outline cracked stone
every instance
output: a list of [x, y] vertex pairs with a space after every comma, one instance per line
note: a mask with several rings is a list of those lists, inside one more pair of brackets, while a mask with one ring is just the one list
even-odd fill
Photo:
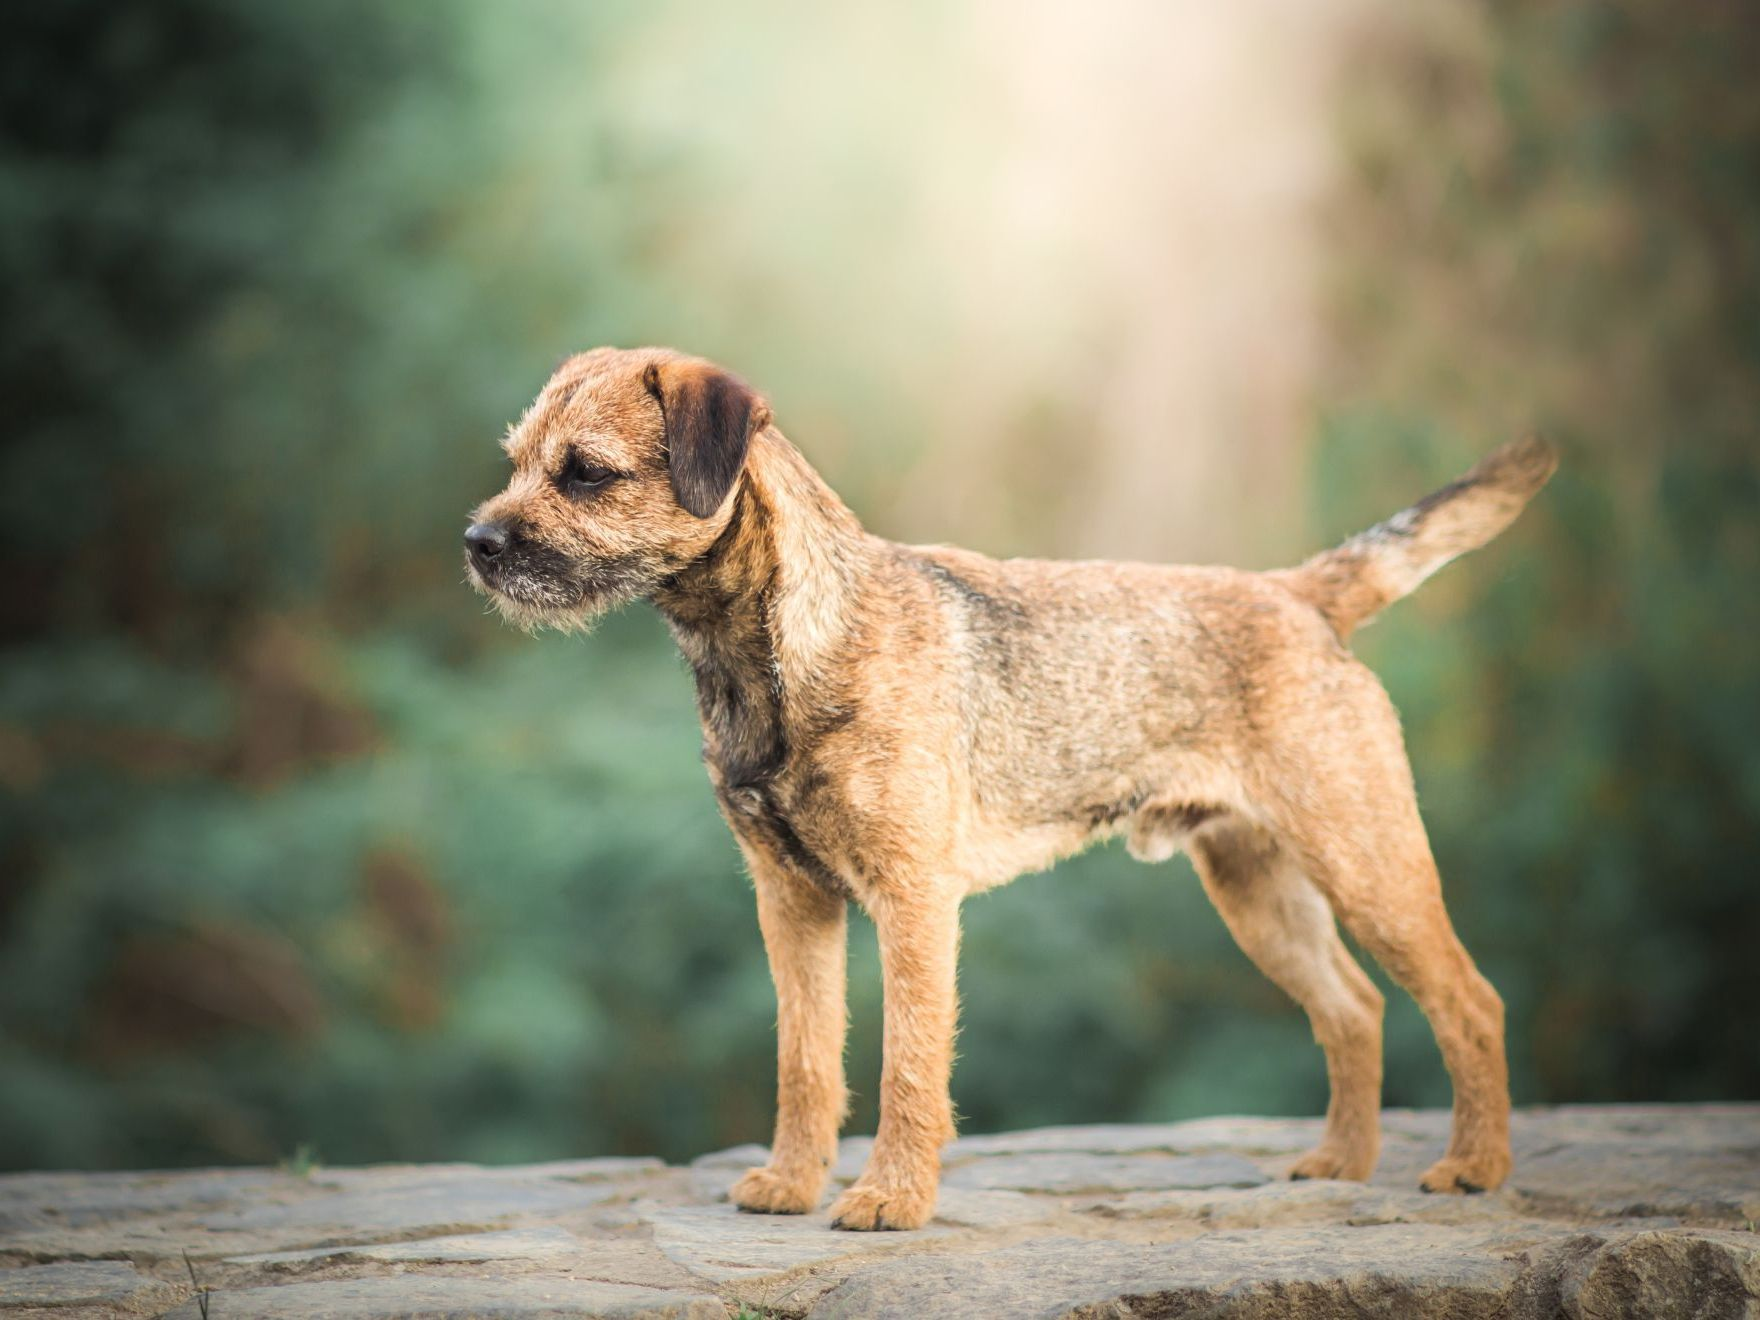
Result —
[[150, 1312], [160, 1309], [186, 1295], [189, 1290], [176, 1288], [141, 1273], [128, 1261], [97, 1261], [59, 1262], [0, 1271], [0, 1308], [96, 1307], [105, 1306]]
[[1485, 1252], [1482, 1235], [1461, 1230], [1393, 1226], [1374, 1228], [1216, 1233], [1158, 1246], [1053, 1238], [982, 1255], [918, 1257], [864, 1267], [819, 1300], [815, 1317], [936, 1315], [947, 1319], [1013, 1316], [1201, 1315], [1244, 1320], [1293, 1320], [1308, 1316], [1445, 1314], [1459, 1318], [1501, 1316], [1504, 1300], [1523, 1272], [1521, 1265]]
[[546, 1179], [451, 1175], [385, 1185], [371, 1181], [352, 1183], [351, 1189], [280, 1203], [258, 1203], [205, 1216], [199, 1226], [219, 1231], [263, 1230], [308, 1232], [319, 1229], [342, 1239], [405, 1231], [486, 1224], [518, 1215], [543, 1215], [590, 1206], [613, 1194], [601, 1185]]
[[513, 1260], [543, 1262], [577, 1253], [582, 1241], [577, 1236], [558, 1227], [448, 1236], [421, 1240], [251, 1254], [228, 1258], [226, 1265], [290, 1265], [326, 1259], [385, 1262], [479, 1262]]
[[1150, 1190], [1256, 1186], [1268, 1181], [1267, 1176], [1245, 1158], [1227, 1154], [1184, 1156], [1152, 1152], [1128, 1156], [1051, 1152], [990, 1157], [954, 1167], [944, 1175], [944, 1185], [966, 1188], [1048, 1192], [1066, 1194]]
[[654, 1244], [669, 1258], [698, 1276], [717, 1282], [776, 1273], [841, 1258], [907, 1248], [913, 1243], [929, 1242], [948, 1231], [935, 1225], [912, 1234], [865, 1234], [831, 1230], [824, 1216], [758, 1215], [740, 1213], [729, 1204], [688, 1207], [653, 1207], [646, 1216], [652, 1225]]
[[[249, 1317], [253, 1320], [307, 1320], [319, 1316], [332, 1320], [496, 1320], [501, 1318], [604, 1317], [614, 1320], [726, 1320], [727, 1310], [718, 1297], [702, 1293], [684, 1293], [590, 1281], [524, 1278], [493, 1280], [447, 1277], [420, 1278], [405, 1276], [338, 1281], [289, 1283], [276, 1287], [214, 1292], [209, 1299], [209, 1318]], [[203, 1313], [194, 1299], [168, 1314], [167, 1320], [201, 1320]]]

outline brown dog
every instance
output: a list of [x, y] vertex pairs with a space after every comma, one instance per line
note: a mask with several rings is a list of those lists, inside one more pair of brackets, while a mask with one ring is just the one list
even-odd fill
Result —
[[505, 441], [515, 469], [507, 490], [480, 506], [466, 535], [469, 578], [519, 625], [571, 628], [639, 596], [659, 608], [695, 673], [709, 779], [750, 868], [779, 1003], [778, 1116], [770, 1163], [742, 1177], [731, 1196], [745, 1210], [802, 1214], [819, 1205], [844, 1114], [846, 901], [858, 900], [877, 924], [885, 994], [880, 1124], [868, 1168], [831, 1208], [838, 1228], [918, 1228], [933, 1215], [941, 1149], [953, 1132], [949, 1090], [960, 900], [1120, 832], [1143, 861], [1189, 850], [1206, 890], [1248, 956], [1306, 1009], [1326, 1059], [1332, 1093], [1322, 1143], [1295, 1163], [1291, 1176], [1366, 1179], [1378, 1158], [1382, 998], [1340, 941], [1335, 916], [1416, 999], [1436, 1032], [1455, 1090], [1449, 1150], [1422, 1178], [1428, 1191], [1494, 1188], [1510, 1169], [1502, 1003], [1455, 936], [1443, 904], [1394, 710], [1377, 680], [1343, 645], [1351, 631], [1445, 563], [1504, 529], [1554, 470], [1554, 455], [1537, 440], [1505, 446], [1460, 480], [1340, 547], [1284, 572], [993, 559], [955, 548], [902, 546], [870, 535], [775, 427], [765, 402], [728, 372], [669, 351], [597, 349], [565, 363]]

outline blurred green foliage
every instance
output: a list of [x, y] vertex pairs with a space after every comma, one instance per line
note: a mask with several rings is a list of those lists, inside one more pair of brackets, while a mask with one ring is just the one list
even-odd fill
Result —
[[[910, 426], [909, 406], [808, 362], [815, 331], [773, 329], [686, 288], [692, 227], [712, 224], [719, 177], [684, 124], [632, 133], [619, 115], [617, 70], [656, 19], [634, 5], [381, 8], [180, 0], [146, 9], [87, 3], [13, 8], [0, 41], [0, 380], [9, 411], [0, 512], [0, 1167], [119, 1166], [285, 1158], [510, 1160], [613, 1151], [683, 1157], [768, 1132], [774, 1008], [747, 885], [701, 775], [688, 679], [654, 618], [632, 610], [584, 641], [508, 636], [457, 581], [463, 512], [502, 479], [493, 439], [562, 354], [590, 343], [668, 340], [849, 393], [853, 443]], [[1490, 437], [1535, 420], [1565, 446], [1567, 470], [1505, 543], [1433, 583], [1360, 642], [1402, 707], [1456, 922], [1508, 1002], [1519, 1100], [1760, 1097], [1749, 1005], [1760, 1002], [1756, 600], [1760, 131], [1752, 98], [1729, 97], [1755, 24], [1736, 8], [1696, 5], [1642, 17], [1583, 0], [1370, 43], [1340, 111], [1354, 175], [1332, 223], [1338, 347], [1313, 457], [1316, 538], [1351, 532], [1465, 466]], [[1325, 1075], [1302, 1018], [1234, 949], [1184, 866], [1143, 868], [1105, 849], [969, 905], [958, 1100], [968, 1128], [1322, 1109]], [[872, 1128], [880, 1001], [871, 930], [856, 921], [852, 968], [854, 1128]], [[1445, 1104], [1447, 1082], [1416, 1010], [1395, 995], [1388, 1026], [1388, 1102]]]

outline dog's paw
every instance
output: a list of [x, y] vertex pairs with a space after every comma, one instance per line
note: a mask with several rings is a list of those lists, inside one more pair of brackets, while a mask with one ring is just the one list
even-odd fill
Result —
[[858, 1181], [843, 1192], [831, 1206], [831, 1228], [858, 1231], [915, 1230], [926, 1224], [933, 1215], [936, 1197], [934, 1182], [930, 1183], [926, 1190], [898, 1185], [870, 1184]]
[[806, 1214], [817, 1208], [823, 1183], [823, 1177], [815, 1180], [788, 1177], [769, 1167], [757, 1167], [749, 1170], [736, 1181], [729, 1193], [730, 1198], [740, 1211], [752, 1213], [785, 1214]]
[[1475, 1157], [1447, 1156], [1435, 1164], [1421, 1177], [1420, 1186], [1424, 1192], [1450, 1194], [1477, 1193], [1495, 1189], [1507, 1178], [1511, 1161], [1507, 1153], [1499, 1152], [1491, 1155]]
[[1374, 1156], [1355, 1155], [1338, 1147], [1323, 1145], [1298, 1158], [1287, 1173], [1290, 1180], [1325, 1179], [1336, 1179], [1356, 1181], [1366, 1181], [1373, 1171]]

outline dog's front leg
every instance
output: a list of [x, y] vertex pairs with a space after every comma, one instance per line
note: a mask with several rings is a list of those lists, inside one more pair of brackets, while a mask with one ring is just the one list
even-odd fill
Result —
[[836, 1154], [839, 1130], [846, 1108], [843, 1056], [846, 1024], [846, 903], [751, 851], [747, 852], [755, 882], [759, 918], [778, 999], [778, 1097], [775, 1133], [769, 1165], [748, 1171], [732, 1187], [730, 1197], [741, 1210], [762, 1213], [806, 1213], [817, 1207]]
[[914, 890], [878, 892], [867, 904], [877, 928], [884, 983], [884, 1033], [879, 1126], [873, 1151], [864, 1173], [832, 1205], [833, 1228], [864, 1230], [920, 1228], [933, 1216], [942, 1147], [954, 1134], [949, 1086], [957, 1007], [955, 990], [959, 897], [948, 887], [930, 884]]

